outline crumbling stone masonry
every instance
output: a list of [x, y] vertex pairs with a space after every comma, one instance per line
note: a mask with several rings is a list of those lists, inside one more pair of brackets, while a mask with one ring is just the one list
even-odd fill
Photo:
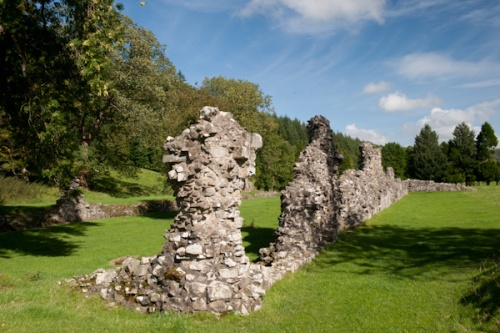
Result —
[[255, 151], [263, 145], [260, 134], [249, 133], [235, 121], [230, 113], [220, 111], [216, 108], [206, 107], [201, 110], [200, 120], [176, 138], [168, 137], [164, 146], [169, 154], [164, 157], [164, 162], [170, 163], [172, 168], [168, 175], [173, 182], [179, 210], [171, 229], [165, 233], [166, 241], [160, 254], [150, 258], [135, 259], [128, 257], [118, 269], [105, 271], [101, 269], [88, 276], [76, 277], [75, 282], [91, 291], [98, 291], [105, 300], [126, 304], [142, 312], [171, 311], [181, 312], [208, 311], [219, 313], [230, 311], [243, 314], [259, 309], [261, 305], [261, 298], [264, 294], [262, 273], [259, 265], [251, 265], [242, 245], [241, 229], [243, 222], [238, 209], [241, 202], [241, 192], [245, 184], [245, 179], [255, 173]]
[[294, 169], [295, 174], [293, 182], [288, 185], [282, 194], [281, 214], [279, 218], [279, 227], [275, 233], [275, 242], [268, 247], [260, 250], [262, 262], [268, 265], [272, 265], [275, 270], [282, 271], [282, 275], [287, 271], [294, 271], [307, 262], [311, 261], [324, 246], [335, 239], [338, 229], [336, 205], [338, 192], [335, 181], [343, 156], [337, 153], [333, 143], [332, 135], [328, 120], [321, 116], [316, 116], [308, 121], [308, 133], [310, 143], [300, 155]]
[[362, 162], [361, 170], [347, 170], [341, 175], [337, 181], [339, 192], [337, 206], [339, 210], [339, 215], [338, 222], [340, 231], [341, 230], [359, 225], [377, 213], [388, 207], [408, 193], [408, 189], [405, 183], [399, 179], [395, 179], [392, 168], [388, 168], [387, 173], [383, 171], [382, 162], [381, 150], [373, 148], [372, 144], [365, 142], [360, 147]]

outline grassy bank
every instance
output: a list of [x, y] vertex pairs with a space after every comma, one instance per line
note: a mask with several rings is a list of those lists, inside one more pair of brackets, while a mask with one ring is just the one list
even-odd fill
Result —
[[[81, 188], [86, 199], [89, 202], [108, 204], [127, 204], [144, 200], [155, 200], [172, 194], [172, 190], [166, 187], [165, 178], [160, 173], [144, 169], [137, 169], [136, 175], [132, 177], [119, 174], [118, 172], [112, 170], [104, 175], [94, 178], [91, 184], [91, 190]], [[0, 205], [7, 206], [16, 206], [20, 207], [27, 206], [48, 206], [53, 205], [60, 196], [60, 191], [56, 188], [37, 183], [28, 183], [12, 177], [8, 177], [0, 176]]]
[[[106, 267], [109, 260], [125, 255], [152, 255], [160, 251], [163, 241], [162, 234], [172, 221], [172, 215], [156, 214], [143, 217], [119, 218], [0, 235], [0, 332], [65, 332], [69, 330], [77, 332], [101, 331], [118, 332], [144, 331], [193, 332], [454, 332], [498, 331], [500, 317], [498, 307], [498, 269], [495, 277], [495, 253], [500, 247], [500, 187], [482, 187], [476, 192], [442, 193], [413, 193], [367, 222], [365, 226], [345, 233], [309, 265], [280, 281], [267, 292], [262, 310], [247, 316], [228, 315], [218, 319], [209, 314], [180, 315], [172, 314], [143, 315], [118, 307], [111, 307], [95, 297], [88, 297], [57, 285], [57, 281], [77, 274], [88, 273], [99, 267]], [[242, 232], [250, 259], [258, 258], [257, 250], [268, 243], [276, 226], [279, 212], [279, 198], [245, 200], [241, 210], [246, 222]]]

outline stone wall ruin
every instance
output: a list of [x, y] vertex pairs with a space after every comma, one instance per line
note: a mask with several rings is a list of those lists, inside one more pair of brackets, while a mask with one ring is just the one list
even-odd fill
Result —
[[241, 202], [241, 193], [247, 178], [255, 173], [256, 150], [262, 146], [262, 139], [259, 134], [249, 133], [235, 121], [230, 113], [220, 111], [216, 108], [206, 107], [201, 110], [200, 120], [175, 138], [168, 137], [164, 147], [168, 153], [163, 161], [172, 165], [168, 176], [172, 181], [179, 211], [170, 230], [165, 233], [163, 251], [154, 257], [138, 259], [127, 258], [118, 269], [105, 271], [101, 269], [88, 276], [76, 277], [75, 282], [89, 291], [99, 292], [104, 299], [125, 304], [145, 313], [164, 311], [184, 312], [189, 311], [210, 311], [216, 313], [232, 311], [243, 314], [259, 309], [261, 305], [263, 278], [257, 266], [253, 268], [242, 244], [241, 228], [243, 223], [238, 208]]
[[271, 244], [269, 248], [262, 248], [260, 252], [262, 262], [282, 271], [295, 271], [305, 263], [310, 261], [327, 244], [331, 242], [336, 238], [338, 229], [336, 205], [338, 192], [335, 180], [338, 172], [338, 167], [344, 158], [336, 152], [328, 119], [321, 116], [316, 116], [308, 121], [308, 132], [310, 143], [301, 153], [294, 167], [294, 179], [281, 194], [281, 214], [279, 218], [279, 227], [274, 234], [275, 242]]
[[282, 193], [282, 210], [274, 241], [269, 247], [260, 250], [261, 260], [257, 265], [250, 263], [242, 243], [241, 229], [243, 222], [238, 209], [246, 179], [255, 172], [255, 151], [263, 145], [260, 135], [246, 131], [227, 113], [211, 107], [206, 107], [201, 110], [200, 120], [175, 138], [168, 137], [164, 146], [168, 153], [163, 161], [172, 165], [168, 176], [173, 182], [180, 211], [171, 228], [165, 234], [166, 241], [161, 252], [155, 256], [139, 259], [127, 257], [119, 268], [108, 270], [100, 269], [90, 274], [76, 277], [70, 281], [86, 291], [98, 293], [106, 300], [125, 304], [144, 313], [163, 311], [187, 312], [208, 311], [219, 314], [230, 311], [243, 314], [259, 309], [266, 289], [289, 272], [295, 271], [311, 260], [329, 243], [333, 242], [341, 230], [357, 226], [412, 191], [425, 191], [464, 190], [469, 188], [461, 186], [413, 180], [403, 181], [395, 178], [391, 168], [384, 172], [381, 163], [381, 151], [366, 142], [360, 147], [363, 159], [362, 170], [349, 170], [339, 177], [338, 168], [343, 158], [334, 147], [328, 120], [320, 115], [308, 121], [309, 144], [301, 154], [294, 168], [295, 178]]

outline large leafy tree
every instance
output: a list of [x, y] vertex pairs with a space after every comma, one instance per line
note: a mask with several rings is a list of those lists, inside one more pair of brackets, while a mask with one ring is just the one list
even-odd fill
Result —
[[406, 149], [399, 144], [394, 142], [391, 143], [388, 143], [382, 147], [381, 151], [382, 153], [382, 165], [385, 169], [388, 167], [392, 167], [394, 171], [395, 176], [401, 179], [406, 179], [406, 164], [407, 162]]
[[444, 174], [444, 167], [446, 163], [446, 157], [440, 147], [437, 133], [433, 131], [430, 125], [426, 124], [415, 138], [415, 143], [413, 148], [412, 161], [413, 164], [411, 169], [413, 173], [413, 177], [417, 179], [427, 180], [442, 181]]
[[129, 18], [124, 16], [122, 19], [124, 24], [123, 43], [116, 47], [111, 57], [112, 63], [110, 74], [114, 97], [112, 104], [118, 111], [113, 122], [105, 125], [102, 130], [105, 135], [101, 135], [98, 141], [100, 158], [106, 158], [108, 163], [123, 171], [131, 171], [130, 165], [148, 168], [161, 169], [161, 147], [164, 139], [169, 135], [168, 131], [170, 122], [169, 114], [171, 110], [169, 103], [170, 94], [179, 80], [175, 68], [166, 55], [165, 46], [158, 42], [152, 32], [138, 26]]
[[453, 132], [453, 137], [449, 143], [449, 153], [448, 158], [454, 169], [460, 171], [458, 172], [464, 176], [466, 182], [469, 183], [475, 181], [476, 159], [475, 160], [476, 155], [475, 134], [473, 130], [464, 122], [463, 122], [456, 126]]
[[2, 71], [0, 75], [1, 88], [0, 107], [1, 120], [8, 130], [7, 139], [3, 141], [11, 153], [9, 161], [1, 161], [4, 167], [11, 171], [49, 180], [63, 186], [74, 176], [80, 176], [84, 181], [90, 169], [91, 146], [104, 124], [112, 122], [117, 111], [113, 104], [114, 95], [111, 86], [110, 68], [111, 62], [110, 55], [121, 39], [121, 26], [120, 15], [112, 0], [61, 1], [43, 0], [24, 0], [20, 1], [4, 1], [0, 3], [0, 58]]

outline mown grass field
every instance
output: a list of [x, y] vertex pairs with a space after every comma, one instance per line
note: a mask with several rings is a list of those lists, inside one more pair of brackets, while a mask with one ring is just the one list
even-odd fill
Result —
[[[144, 315], [118, 307], [111, 307], [96, 297], [87, 298], [82, 294], [58, 285], [57, 281], [107, 266], [109, 260], [126, 255], [153, 255], [161, 250], [163, 231], [172, 223], [172, 214], [154, 214], [143, 217], [119, 218], [59, 226], [22, 232], [0, 234], [0, 332], [218, 332], [496, 332], [500, 330], [499, 296], [499, 261], [494, 259], [500, 248], [500, 186], [482, 187], [476, 192], [438, 193], [413, 193], [368, 221], [365, 226], [345, 233], [310, 264], [275, 284], [267, 293], [262, 310], [247, 316], [228, 315], [219, 319], [209, 314], [166, 314]], [[268, 243], [276, 226], [279, 213], [279, 198], [245, 200], [241, 208], [245, 223], [242, 232], [249, 257], [255, 261], [258, 249]]]

